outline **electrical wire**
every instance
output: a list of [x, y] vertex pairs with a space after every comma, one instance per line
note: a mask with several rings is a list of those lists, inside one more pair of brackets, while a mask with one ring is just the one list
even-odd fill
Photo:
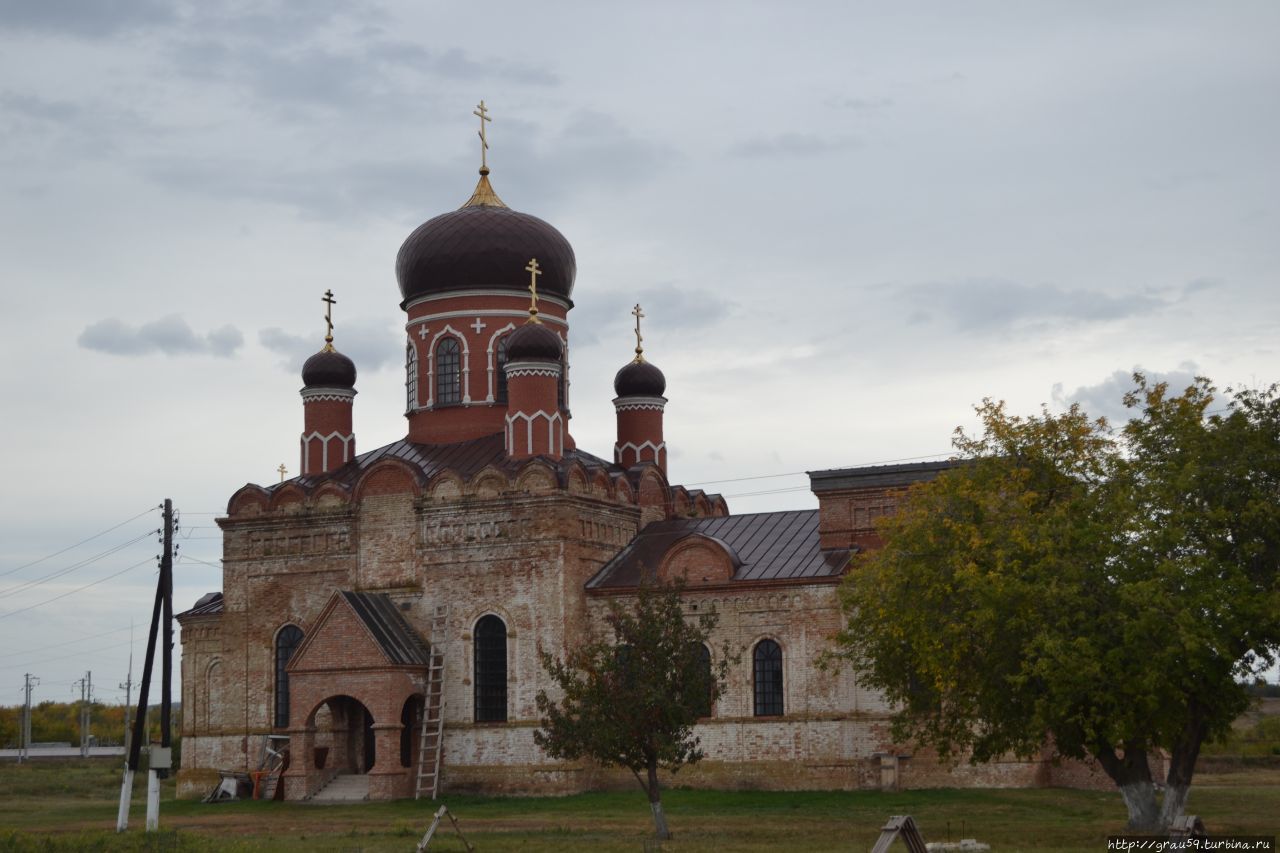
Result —
[[[39, 651], [64, 647], [88, 640], [95, 639], [128, 630], [132, 630], [134, 626], [124, 626], [119, 628], [70, 640], [55, 644], [42, 646]], [[31, 653], [28, 651], [22, 651], [12, 652], [8, 654], [22, 654]]]
[[120, 571], [78, 588], [61, 594], [47, 600], [5, 613], [0, 614], [0, 619], [2, 619], [37, 608], [77, 593], [124, 574], [145, 564], [153, 562], [155, 558], [149, 557]]
[[[950, 452], [937, 453], [867, 462], [843, 466], [835, 466], [830, 470], [838, 470], [842, 468], [855, 468], [932, 459], [949, 456]], [[810, 473], [807, 471], [791, 472], [706, 481], [684, 484], [687, 488], [726, 483], [742, 482], [746, 481], [804, 475]]]
[[0, 573], [0, 578], [40, 563], [71, 550], [121, 527], [151, 512], [157, 511], [158, 507], [150, 507], [142, 512], [130, 518], [76, 543], [39, 559]]
[[[48, 663], [74, 658], [84, 659], [89, 653], [82, 651], [69, 654], [18, 664], [0, 666], [0, 670], [7, 670], [27, 667], [31, 667]], [[133, 640], [94, 649], [91, 653], [95, 653], [112, 649], [135, 645]]]
[[0, 591], [1, 598], [41, 585], [49, 581], [66, 575], [122, 550], [160, 532], [156, 530], [149, 530], [137, 536], [133, 539], [115, 546], [92, 557], [87, 558], [66, 568], [58, 570], [41, 578], [34, 579]]

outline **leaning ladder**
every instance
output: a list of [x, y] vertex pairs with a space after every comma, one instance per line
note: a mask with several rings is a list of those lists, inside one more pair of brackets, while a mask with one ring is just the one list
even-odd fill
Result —
[[447, 606], [437, 606], [432, 624], [428, 676], [422, 721], [415, 799], [420, 799], [426, 791], [434, 801], [439, 793], [441, 760], [443, 752], [443, 720], [444, 708], [443, 691], [444, 657], [443, 650], [447, 620]]

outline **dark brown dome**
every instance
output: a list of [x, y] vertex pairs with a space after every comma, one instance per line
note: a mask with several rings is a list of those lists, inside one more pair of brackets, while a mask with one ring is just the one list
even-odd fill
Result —
[[511, 334], [507, 339], [507, 363], [521, 361], [543, 361], [560, 362], [563, 348], [560, 337], [543, 323], [527, 322]]
[[319, 352], [308, 358], [301, 370], [305, 388], [332, 388], [353, 389], [357, 376], [357, 370], [351, 359], [335, 350], [327, 349]]
[[660, 397], [665, 393], [665, 376], [656, 366], [646, 361], [632, 361], [618, 371], [614, 381], [615, 394], [619, 397], [639, 396]]
[[561, 233], [542, 219], [507, 208], [494, 194], [483, 176], [475, 196], [462, 208], [432, 218], [415, 229], [403, 243], [397, 256], [396, 274], [404, 305], [421, 296], [462, 289], [499, 289], [526, 292], [530, 278], [524, 267], [535, 257], [543, 273], [538, 280], [538, 292], [569, 300], [576, 274], [576, 260], [571, 246]]

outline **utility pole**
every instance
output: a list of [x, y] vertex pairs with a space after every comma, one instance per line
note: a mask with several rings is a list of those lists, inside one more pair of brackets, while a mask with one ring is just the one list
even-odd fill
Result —
[[31, 694], [33, 685], [39, 683], [39, 679], [28, 673], [25, 676], [25, 690], [24, 706], [20, 739], [19, 762], [30, 760], [31, 734]]
[[131, 650], [129, 660], [129, 666], [127, 680], [118, 687], [126, 690], [126, 700], [124, 708], [124, 743], [126, 754], [128, 754], [130, 742], [130, 725], [132, 674], [132, 644], [133, 634], [131, 625]]
[[[163, 505], [164, 523], [162, 535], [163, 551], [159, 559], [160, 568], [138, 701], [122, 784], [117, 823], [118, 833], [127, 829], [134, 773], [138, 769], [142, 742], [146, 735], [144, 728], [157, 642], [163, 640], [162, 660], [162, 721], [161, 744], [150, 746], [146, 830], [158, 830], [160, 773], [167, 775], [171, 765], [169, 718], [170, 702], [170, 677], [172, 642], [172, 575], [174, 519], [172, 501], [166, 498]], [[163, 638], [159, 637], [163, 613]]]

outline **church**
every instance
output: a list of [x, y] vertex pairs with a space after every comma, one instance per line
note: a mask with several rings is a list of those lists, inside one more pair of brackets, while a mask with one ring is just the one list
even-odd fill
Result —
[[[726, 641], [741, 652], [724, 693], [697, 727], [707, 758], [679, 773], [680, 784], [726, 788], [856, 789], [962, 785], [1064, 784], [1069, 771], [1044, 761], [1012, 761], [952, 768], [891, 741], [888, 705], [846, 668], [819, 669], [816, 662], [843, 621], [835, 591], [857, 550], [877, 547], [874, 524], [911, 484], [934, 477], [952, 463], [940, 462], [810, 472], [819, 509], [734, 515], [722, 497], [669, 482], [663, 416], [671, 388], [644, 351], [637, 304], [635, 351], [615, 377], [616, 441], [599, 455], [578, 447], [571, 432], [571, 406], [608, 406], [606, 400], [572, 400], [570, 316], [577, 261], [569, 241], [548, 222], [508, 207], [493, 188], [483, 152], [478, 184], [462, 206], [429, 219], [407, 236], [394, 263], [405, 321], [405, 438], [358, 453], [353, 421], [358, 367], [335, 346], [331, 321], [323, 345], [302, 367], [300, 476], [267, 486], [247, 484], [233, 494], [219, 523], [224, 539], [222, 590], [206, 594], [181, 614], [183, 735], [179, 794], [198, 797], [216, 785], [221, 771], [253, 771], [266, 743], [288, 745], [282, 797], [308, 799], [341, 782], [376, 800], [443, 792], [568, 793], [619, 784], [619, 771], [547, 758], [534, 743], [537, 691], [554, 687], [538, 661], [540, 649], [558, 656], [601, 629], [608, 601], [632, 595], [645, 580], [684, 581], [687, 611], [719, 614], [713, 649]], [[478, 107], [484, 152], [487, 109]]]

